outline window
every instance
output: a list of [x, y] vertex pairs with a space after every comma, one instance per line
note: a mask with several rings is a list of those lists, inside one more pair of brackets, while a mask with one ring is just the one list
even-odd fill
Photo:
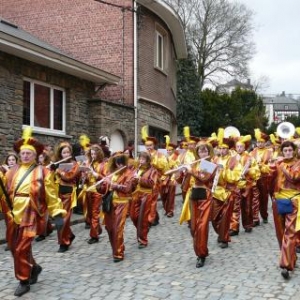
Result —
[[164, 58], [164, 44], [163, 37], [158, 31], [157, 34], [157, 57], [156, 66], [161, 69], [163, 70], [164, 68], [163, 60]]
[[170, 133], [166, 131], [161, 129], [150, 126], [149, 127], [149, 136], [152, 136], [156, 138], [158, 142], [158, 146], [161, 147], [162, 147], [162, 146], [165, 142], [165, 138], [164, 136], [169, 134]]
[[288, 105], [284, 105], [284, 109], [287, 110], [289, 109], [289, 106]]
[[166, 55], [167, 51], [166, 52], [167, 46], [167, 34], [165, 30], [161, 27], [158, 25], [156, 25], [156, 37], [155, 63], [155, 67], [165, 72], [167, 68], [167, 59]]
[[29, 125], [37, 131], [48, 131], [50, 130], [57, 133], [65, 133], [65, 91], [62, 89], [54, 86], [48, 85], [38, 82], [28, 80], [24, 80], [24, 84], [23, 89], [24, 89], [23, 104], [23, 125]]

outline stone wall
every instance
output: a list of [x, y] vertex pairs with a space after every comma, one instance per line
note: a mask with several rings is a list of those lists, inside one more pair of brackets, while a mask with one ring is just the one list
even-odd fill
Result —
[[118, 131], [122, 134], [125, 144], [130, 140], [134, 140], [134, 109], [132, 106], [128, 106], [95, 99], [89, 101], [89, 118], [94, 122], [90, 122], [89, 131], [90, 135], [93, 139], [97, 141], [98, 137], [104, 135], [109, 136], [116, 131]]
[[167, 109], [161, 106], [159, 106], [148, 101], [142, 100], [144, 99], [139, 99], [138, 106], [139, 124], [138, 122], [139, 134], [141, 129], [144, 125], [148, 125], [156, 128], [160, 128], [165, 131], [170, 132], [170, 137], [172, 141], [177, 141], [177, 130], [176, 121], [173, 116], [171, 112]]

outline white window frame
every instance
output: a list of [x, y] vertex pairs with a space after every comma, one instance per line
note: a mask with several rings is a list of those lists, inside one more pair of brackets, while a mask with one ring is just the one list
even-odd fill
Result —
[[[168, 42], [167, 35], [167, 31], [157, 23], [156, 22], [155, 29], [155, 68], [156, 68], [166, 74], [168, 61], [167, 60], [167, 54], [168, 56], [167, 48]], [[161, 63], [160, 61], [159, 57], [160, 59], [161, 57]]]
[[156, 31], [156, 67], [162, 70], [164, 70], [164, 57], [165, 59], [164, 50], [164, 37], [160, 32]]
[[[42, 133], [58, 135], [65, 135], [66, 133], [66, 93], [65, 89], [62, 88], [57, 86], [48, 84], [43, 82], [34, 80], [27, 78], [23, 78], [23, 80], [29, 82], [30, 84], [30, 127], [32, 127], [33, 131], [38, 133]], [[35, 99], [34, 94], [34, 85], [36, 84], [47, 87], [50, 89], [50, 127], [48, 128], [34, 126], [34, 115], [35, 117], [34, 108], [34, 103]], [[62, 130], [60, 130], [54, 129], [54, 90], [58, 90], [62, 92], [62, 126]], [[25, 124], [22, 126], [27, 126], [29, 125]]]

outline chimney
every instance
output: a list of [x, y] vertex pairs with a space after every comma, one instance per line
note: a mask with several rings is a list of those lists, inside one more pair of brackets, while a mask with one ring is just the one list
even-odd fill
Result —
[[285, 91], [282, 91], [282, 92], [281, 96], [285, 97]]

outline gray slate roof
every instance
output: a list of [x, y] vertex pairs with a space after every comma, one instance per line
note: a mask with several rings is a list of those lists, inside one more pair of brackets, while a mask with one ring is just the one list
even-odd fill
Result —
[[[271, 97], [265, 97], [263, 98], [263, 102], [266, 104], [273, 104], [275, 112], [276, 111], [282, 111], [286, 110], [291, 111], [298, 111], [298, 102], [300, 106], [300, 99], [299, 101], [289, 97], [285, 95], [277, 95], [279, 96]], [[288, 106], [288, 109], [286, 109], [286, 106]]]

